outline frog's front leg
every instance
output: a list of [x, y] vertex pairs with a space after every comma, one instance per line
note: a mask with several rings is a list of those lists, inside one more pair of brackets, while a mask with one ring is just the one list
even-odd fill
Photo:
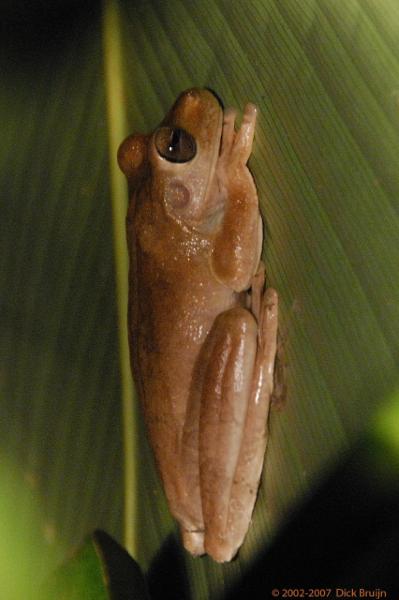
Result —
[[262, 246], [262, 223], [259, 211], [256, 188], [251, 174], [246, 165], [251, 153], [255, 127], [257, 110], [253, 104], [248, 104], [245, 108], [240, 129], [236, 132], [234, 127], [235, 123], [236, 113], [235, 109], [228, 109], [225, 113], [223, 125], [221, 151], [216, 172], [220, 201], [223, 207], [223, 214], [218, 232], [215, 237], [215, 241], [211, 259], [211, 269], [216, 279], [237, 292], [248, 289], [259, 263]]
[[262, 468], [266, 442], [266, 424], [273, 384], [274, 361], [276, 350], [277, 322], [277, 293], [269, 288], [261, 297], [259, 314], [255, 315], [240, 306], [219, 314], [208, 337], [204, 350], [206, 362], [202, 392], [199, 431], [199, 450], [200, 484], [204, 525], [205, 551], [218, 561], [228, 561], [235, 555], [245, 536], [251, 518]]

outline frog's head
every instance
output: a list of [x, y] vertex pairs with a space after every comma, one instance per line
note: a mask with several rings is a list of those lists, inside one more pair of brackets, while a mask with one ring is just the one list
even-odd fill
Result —
[[223, 117], [223, 110], [216, 96], [208, 90], [192, 88], [182, 93], [162, 122], [152, 135], [149, 147], [149, 159], [153, 176], [152, 183], [152, 190], [164, 203], [165, 210], [169, 216], [187, 225], [201, 228], [207, 225], [219, 208], [212, 192], [220, 147]]
[[143, 180], [149, 180], [152, 198], [163, 203], [167, 215], [185, 225], [201, 229], [208, 228], [219, 211], [218, 200], [219, 194], [213, 194], [216, 183], [215, 173], [219, 154], [223, 119], [223, 110], [219, 101], [213, 93], [205, 89], [192, 88], [181, 93], [174, 104], [157, 129], [151, 135], [136, 135], [128, 137], [121, 145], [118, 152], [118, 163], [128, 179], [130, 189], [137, 189]]

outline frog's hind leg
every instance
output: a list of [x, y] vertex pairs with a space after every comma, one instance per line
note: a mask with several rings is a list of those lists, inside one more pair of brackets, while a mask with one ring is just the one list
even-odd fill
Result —
[[[251, 387], [251, 378], [255, 360], [257, 327], [256, 322], [250, 312], [243, 308], [237, 307], [220, 314], [217, 318], [203, 345], [193, 373], [193, 384], [190, 394], [183, 431], [179, 467], [180, 475], [179, 502], [174, 513], [180, 522], [183, 544], [187, 550], [196, 555], [204, 553], [205, 515], [220, 513], [222, 521], [227, 512], [232, 479], [237, 462], [246, 413], [247, 400]], [[208, 529], [213, 527], [213, 520], [208, 518], [206, 525]]]
[[[251, 517], [262, 467], [266, 441], [266, 426], [273, 381], [273, 370], [277, 329], [277, 293], [273, 290], [266, 290], [265, 294], [261, 295], [258, 310], [254, 310], [257, 320], [249, 310], [235, 308], [219, 315], [210, 334], [210, 353], [204, 381], [201, 407], [199, 448], [201, 489], [205, 534], [205, 551], [218, 561], [228, 561], [235, 555], [245, 536]], [[259, 290], [254, 288], [254, 302]], [[256, 282], [263, 285], [262, 277]]]
[[199, 424], [199, 452], [200, 484], [203, 515], [205, 527], [205, 551], [218, 561], [231, 560], [229, 541], [226, 537], [229, 511], [234, 474], [238, 463], [247, 411], [248, 399], [251, 395], [252, 381], [257, 349], [257, 324], [251, 313], [243, 307], [237, 307], [220, 314], [215, 321], [206, 341], [203, 358], [205, 368], [202, 388], [201, 409]]
[[253, 385], [249, 401], [239, 458], [236, 469], [231, 493], [230, 508], [228, 520], [228, 530], [231, 539], [230, 543], [238, 549], [242, 542], [248, 528], [255, 502], [263, 465], [268, 436], [267, 421], [273, 393], [275, 374], [275, 361], [277, 345], [278, 325], [278, 297], [275, 289], [267, 288], [262, 297], [258, 333], [258, 344], [253, 379]]

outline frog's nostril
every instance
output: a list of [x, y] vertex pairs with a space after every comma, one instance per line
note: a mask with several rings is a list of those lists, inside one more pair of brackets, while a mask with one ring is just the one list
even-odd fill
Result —
[[190, 105], [199, 103], [201, 99], [201, 92], [202, 91], [197, 88], [192, 88], [183, 92], [183, 96], [186, 101], [190, 103]]
[[194, 88], [187, 90], [187, 95], [194, 97], [199, 97], [200, 93], [200, 92], [197, 88]]
[[198, 91], [198, 88], [189, 88], [180, 92], [180, 93], [175, 103], [177, 104], [178, 102], [187, 98], [187, 97], [196, 96]]

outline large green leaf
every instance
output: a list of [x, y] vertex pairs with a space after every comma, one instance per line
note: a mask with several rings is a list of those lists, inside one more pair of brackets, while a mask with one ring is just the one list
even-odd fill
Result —
[[[41, 508], [35, 531], [44, 556], [51, 556], [49, 567], [94, 528], [102, 527], [120, 539], [122, 528], [122, 446], [118, 347], [111, 217], [101, 38], [101, 14], [99, 10], [69, 10], [67, 5], [63, 10], [29, 11], [27, 17], [15, 20], [10, 12], [2, 13], [0, 110], [2, 142], [0, 152], [0, 272], [1, 332], [0, 349], [1, 385], [0, 457], [9, 457], [21, 473], [22, 484], [36, 498]], [[17, 573], [19, 559], [15, 556]]]
[[[399, 199], [399, 8], [396, 0], [305, 0], [259, 0], [121, 1], [102, 6], [60, 3], [48, 10], [43, 0], [26, 14], [17, 2], [17, 19], [9, 2], [2, 11], [0, 192], [1, 384], [0, 452], [20, 467], [26, 493], [33, 493], [39, 505], [35, 542], [38, 555], [59, 558], [95, 527], [104, 528], [122, 542], [123, 495], [126, 499], [125, 542], [148, 573], [154, 595], [163, 569], [175, 569], [177, 597], [213, 598], [233, 584], [272, 540], [278, 529], [329, 468], [356, 439], [398, 381], [399, 297]], [[271, 413], [270, 440], [263, 480], [250, 532], [237, 561], [220, 567], [207, 558], [196, 561], [181, 553], [144, 437], [140, 416], [134, 427], [127, 364], [124, 312], [126, 303], [126, 260], [123, 225], [126, 195], [113, 158], [118, 140], [131, 131], [147, 132], [157, 124], [180, 91], [193, 85], [213, 88], [226, 104], [241, 108], [249, 99], [259, 106], [259, 120], [251, 163], [266, 224], [264, 256], [270, 282], [280, 293], [288, 396], [285, 411]], [[122, 464], [129, 474], [123, 493]], [[125, 428], [121, 423], [123, 397]]]
[[134, 600], [148, 600], [143, 577], [140, 568], [124, 549], [107, 534], [98, 529], [93, 535], [88, 538], [79, 550], [54, 572], [39, 589], [37, 600], [121, 600], [125, 599]]

